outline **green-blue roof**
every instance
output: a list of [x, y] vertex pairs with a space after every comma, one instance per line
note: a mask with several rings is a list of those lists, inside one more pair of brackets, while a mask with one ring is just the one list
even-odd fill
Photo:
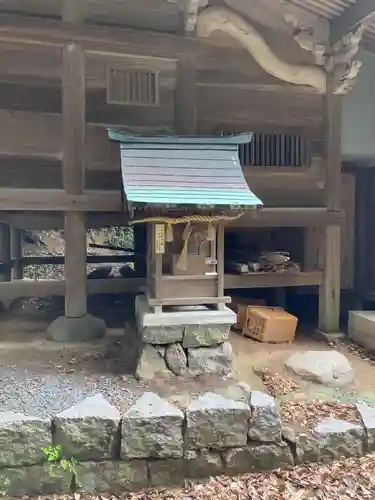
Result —
[[121, 151], [121, 165], [124, 193], [128, 204], [138, 208], [149, 205], [161, 207], [177, 207], [181, 206], [202, 209], [224, 208], [237, 211], [249, 209], [262, 206], [262, 202], [250, 189], [244, 177], [238, 156], [238, 145], [251, 141], [251, 134], [241, 134], [237, 136], [220, 137], [134, 136], [115, 131], [109, 129], [109, 138], [120, 143]]

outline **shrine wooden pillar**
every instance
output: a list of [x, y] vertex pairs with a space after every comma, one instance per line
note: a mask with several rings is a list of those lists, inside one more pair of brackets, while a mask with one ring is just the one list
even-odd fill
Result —
[[[319, 330], [327, 334], [339, 333], [340, 329], [339, 323], [340, 315], [340, 288], [341, 266], [341, 237], [339, 225], [329, 225], [322, 232], [320, 247], [320, 263], [323, 270], [323, 281], [319, 291]], [[342, 96], [333, 94], [333, 84], [329, 78], [324, 105], [326, 149], [325, 154], [325, 202], [329, 211], [338, 211], [341, 207], [341, 143], [342, 121]]]
[[[87, 314], [87, 245], [86, 214], [82, 211], [70, 211], [65, 213], [65, 316], [55, 321], [49, 328], [49, 333], [54, 340], [61, 341], [83, 341], [95, 339], [104, 335], [106, 328], [104, 322]], [[82, 194], [85, 188], [85, 149], [86, 115], [85, 60], [84, 48], [76, 41], [71, 41], [63, 47], [62, 56], [62, 92], [63, 150], [63, 180], [64, 188], [67, 194]], [[73, 24], [80, 24], [83, 20], [83, 11], [80, 3], [75, 0], [65, 0], [63, 14], [65, 22]]]

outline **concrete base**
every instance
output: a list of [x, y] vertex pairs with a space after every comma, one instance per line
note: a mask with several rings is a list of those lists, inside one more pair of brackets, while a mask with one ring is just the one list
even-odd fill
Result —
[[47, 331], [48, 338], [57, 342], [89, 342], [104, 337], [106, 330], [106, 324], [102, 319], [86, 314], [87, 315], [77, 318], [71, 318], [64, 316], [57, 318], [49, 327]]
[[166, 311], [160, 313], [156, 313], [149, 307], [147, 299], [145, 295], [137, 295], [135, 302], [135, 311], [138, 328], [166, 326], [191, 325], [233, 325], [236, 321], [236, 315], [232, 310], [227, 307], [221, 311], [210, 309], [205, 306], [179, 306], [171, 307]]
[[349, 315], [348, 334], [350, 339], [362, 346], [370, 350], [375, 351], [375, 311], [350, 311]]

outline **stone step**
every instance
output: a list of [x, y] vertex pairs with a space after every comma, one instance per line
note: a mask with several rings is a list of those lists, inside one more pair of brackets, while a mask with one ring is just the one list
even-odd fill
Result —
[[375, 350], [375, 311], [350, 311], [349, 313], [348, 334], [349, 338], [360, 345], [366, 348], [371, 350]]

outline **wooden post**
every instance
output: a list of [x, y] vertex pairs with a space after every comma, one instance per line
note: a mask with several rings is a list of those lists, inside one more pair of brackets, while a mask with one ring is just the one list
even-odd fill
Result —
[[23, 279], [23, 265], [22, 260], [23, 254], [23, 250], [22, 245], [23, 247], [22, 236], [22, 230], [15, 228], [11, 228], [11, 257], [14, 262], [11, 274], [12, 279]]
[[0, 281], [6, 282], [7, 281], [11, 281], [11, 234], [10, 227], [5, 224], [0, 224], [0, 263], [6, 267], [0, 271]]
[[[217, 276], [218, 290], [217, 294], [219, 298], [224, 297], [224, 246], [225, 228], [223, 222], [219, 222], [217, 230]], [[218, 303], [218, 309], [221, 310], [225, 309], [225, 303]]]
[[180, 60], [177, 66], [177, 76], [175, 96], [175, 127], [177, 134], [184, 135], [195, 135], [197, 131], [196, 92], [196, 68], [195, 59], [192, 57], [187, 57], [181, 60]]
[[[320, 248], [320, 261], [324, 274], [323, 281], [319, 291], [319, 330], [327, 334], [339, 332], [340, 304], [341, 247], [340, 226], [329, 225], [323, 233]], [[331, 80], [327, 85], [327, 92], [325, 98], [325, 126], [326, 148], [325, 162], [326, 166], [325, 187], [325, 195], [326, 205], [329, 210], [339, 210], [341, 205], [341, 131], [342, 115], [342, 96], [333, 95]]]

